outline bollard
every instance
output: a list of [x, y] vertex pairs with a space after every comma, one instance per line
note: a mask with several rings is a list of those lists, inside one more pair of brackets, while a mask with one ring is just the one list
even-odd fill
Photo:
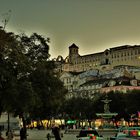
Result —
[[48, 133], [46, 137], [47, 137], [47, 140], [51, 140], [50, 133]]
[[61, 137], [63, 137], [63, 133], [61, 133]]

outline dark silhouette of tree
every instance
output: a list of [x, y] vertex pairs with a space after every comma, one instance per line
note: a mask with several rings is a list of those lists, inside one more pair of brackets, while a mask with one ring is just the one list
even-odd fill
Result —
[[140, 97], [140, 90], [133, 90], [131, 91], [127, 91], [129, 92], [125, 95], [126, 99], [126, 102], [125, 100], [127, 108], [127, 112], [130, 114], [133, 114], [140, 110], [140, 101], [139, 103]]
[[[6, 112], [10, 113], [15, 113], [17, 109], [18, 106], [17, 102], [21, 102], [21, 100], [17, 101], [20, 92], [19, 91], [18, 87], [19, 85], [19, 81], [23, 78], [27, 76], [28, 72], [28, 60], [24, 54], [23, 52], [25, 51], [24, 47], [22, 46], [20, 46], [20, 44], [17, 39], [16, 35], [14, 33], [6, 32], [5, 30], [1, 29], [0, 30], [0, 98], [1, 112], [7, 111]], [[27, 107], [29, 104], [26, 102], [25, 106], [22, 105], [22, 108]], [[30, 84], [29, 83], [27, 80], [26, 85]], [[8, 131], [9, 129], [9, 124], [8, 126]], [[29, 94], [30, 94], [30, 92], [26, 93]]]
[[125, 101], [125, 97], [123, 93], [121, 92], [115, 91], [114, 93], [113, 91], [109, 93], [108, 92], [108, 96], [110, 100], [112, 100], [109, 104], [110, 108], [110, 112], [116, 112], [120, 114], [124, 112], [126, 107]]
[[93, 118], [94, 115], [95, 117], [95, 112], [93, 108], [93, 101], [90, 99], [80, 98], [80, 97], [78, 98], [72, 98], [65, 101], [63, 107], [63, 112], [66, 112], [64, 113], [68, 115], [66, 116], [70, 116], [66, 119], [75, 119], [80, 122], [84, 121], [85, 119], [88, 120], [89, 124], [90, 124], [90, 123]]
[[24, 34], [23, 33], [21, 37], [20, 35], [21, 43], [22, 45], [26, 47], [27, 52], [25, 53], [30, 63], [32, 71], [31, 72], [29, 76], [30, 81], [33, 89], [36, 94], [37, 94], [38, 100], [37, 104], [33, 110], [33, 111], [30, 112], [31, 116], [32, 117], [36, 119], [44, 119], [54, 117], [59, 111], [61, 105], [64, 100], [65, 96], [66, 91], [67, 92], [63, 85], [63, 83], [59, 80], [58, 75], [54, 69], [55, 69], [55, 65], [53, 61], [49, 61], [49, 48], [48, 44], [49, 42], [49, 38], [46, 39], [42, 37], [42, 36], [35, 33], [34, 33], [29, 37]]
[[[25, 35], [20, 36], [13, 33], [7, 32], [0, 28], [0, 108], [0, 113], [6, 111], [13, 114], [18, 115], [22, 118], [24, 127], [26, 128], [26, 117], [30, 115], [31, 116], [43, 118], [48, 115], [48, 116], [55, 112], [56, 113], [60, 107], [64, 98], [66, 91], [62, 82], [58, 78], [57, 74], [54, 70], [55, 66], [53, 61], [49, 61], [49, 48], [48, 44], [49, 40], [42, 37], [42, 36], [35, 33], [29, 37]], [[40, 111], [36, 111], [37, 108]]]

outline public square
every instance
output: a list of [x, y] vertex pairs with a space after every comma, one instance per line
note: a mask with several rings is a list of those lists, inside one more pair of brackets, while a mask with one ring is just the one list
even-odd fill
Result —
[[[26, 138], [29, 140], [47, 140], [47, 137], [46, 137], [48, 133], [51, 133], [51, 130], [40, 130], [36, 129], [32, 130], [28, 129], [30, 130], [27, 130], [28, 137]], [[64, 131], [61, 132], [65, 135], [64, 136], [62, 139], [63, 140], [75, 140], [76, 138], [76, 134], [64, 134]], [[3, 131], [2, 134], [3, 137], [6, 138], [5, 133], [6, 135], [6, 131]], [[15, 136], [14, 139], [16, 140], [20, 140], [20, 137], [19, 136]], [[16, 130], [15, 133], [18, 134], [19, 134], [19, 130]], [[52, 140], [55, 138], [51, 138]]]
[[[48, 140], [46, 136], [47, 136], [48, 133], [51, 133], [51, 130], [42, 130], [34, 129], [32, 130], [28, 129], [27, 131], [28, 135], [27, 140]], [[60, 132], [64, 134], [63, 135], [62, 140], [76, 140], [76, 135], [77, 137], [78, 133], [66, 133], [65, 135], [64, 130], [63, 130]], [[105, 133], [107, 134], [103, 134], [104, 140], [106, 140], [111, 136], [115, 134], [111, 133]], [[21, 137], [18, 136], [14, 137], [14, 140], [20, 140], [20, 138]], [[2, 136], [6, 138], [5, 133], [7, 132], [3, 131], [2, 134]], [[18, 134], [19, 134], [19, 130], [16, 130], [15, 133]], [[49, 139], [52, 140], [54, 140], [54, 138]]]

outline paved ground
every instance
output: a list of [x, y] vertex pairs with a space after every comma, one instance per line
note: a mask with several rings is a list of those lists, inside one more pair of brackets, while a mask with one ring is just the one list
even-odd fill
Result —
[[[27, 140], [48, 140], [46, 136], [49, 132], [50, 133], [52, 132], [49, 130], [27, 130], [28, 135]], [[76, 135], [78, 134], [64, 134], [64, 130], [63, 132], [62, 130], [63, 136], [62, 140], [76, 140]], [[15, 136], [14, 139], [15, 140], [20, 140], [20, 137], [19, 136]], [[2, 134], [3, 137], [6, 138], [5, 134], [6, 132], [7, 131], [3, 131]], [[15, 131], [16, 134], [19, 134], [19, 131]], [[54, 140], [54, 138], [51, 138], [51, 140]]]
[[[49, 130], [39, 130], [35, 129], [33, 130], [27, 130], [27, 132], [29, 136], [28, 135], [27, 140], [48, 140], [46, 136], [49, 132], [50, 133], [52, 132]], [[64, 134], [64, 131], [60, 131], [63, 133], [63, 137], [62, 140], [76, 140], [76, 135], [79, 135], [77, 133], [73, 134], [75, 133], [68, 134]], [[104, 140], [110, 140], [108, 139], [110, 136], [110, 134], [107, 134], [103, 136], [104, 138]], [[20, 138], [21, 137], [17, 136], [13, 139], [16, 140], [20, 140]], [[2, 131], [2, 135], [6, 138], [5, 134], [5, 130], [3, 133]], [[16, 134], [19, 134], [19, 131], [15, 131]], [[56, 140], [53, 138], [51, 138], [51, 140]]]

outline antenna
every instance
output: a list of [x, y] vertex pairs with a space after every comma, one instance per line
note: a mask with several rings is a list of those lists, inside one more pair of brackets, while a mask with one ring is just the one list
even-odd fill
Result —
[[12, 11], [10, 9], [9, 11], [3, 14], [2, 13], [3, 19], [2, 21], [3, 25], [3, 29], [5, 29], [7, 24], [8, 24], [9, 20], [10, 20], [11, 14]]

